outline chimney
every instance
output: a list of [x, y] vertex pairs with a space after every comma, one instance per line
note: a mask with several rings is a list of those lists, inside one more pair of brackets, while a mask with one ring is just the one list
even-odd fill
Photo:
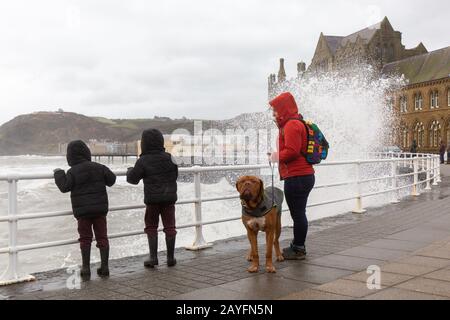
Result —
[[268, 78], [269, 87], [270, 85], [271, 87], [274, 83], [273, 78], [271, 73]]
[[280, 60], [280, 65], [278, 73], [278, 82], [280, 83], [285, 81], [286, 79], [286, 74], [284, 66], [284, 60], [282, 57]]
[[306, 70], [306, 64], [303, 62], [299, 62], [297, 65], [297, 69], [298, 75], [299, 77], [303, 75], [303, 74]]

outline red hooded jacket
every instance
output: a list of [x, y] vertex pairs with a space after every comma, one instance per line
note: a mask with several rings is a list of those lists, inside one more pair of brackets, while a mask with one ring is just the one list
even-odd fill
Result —
[[293, 96], [289, 93], [283, 93], [269, 103], [277, 113], [276, 121], [279, 129], [278, 146], [278, 153], [274, 156], [279, 158], [279, 171], [282, 179], [299, 176], [305, 176], [314, 174], [315, 172], [312, 165], [308, 163], [302, 153], [306, 153], [307, 139], [307, 134], [306, 129], [303, 123], [299, 121], [289, 121], [292, 119], [300, 119], [297, 105]]

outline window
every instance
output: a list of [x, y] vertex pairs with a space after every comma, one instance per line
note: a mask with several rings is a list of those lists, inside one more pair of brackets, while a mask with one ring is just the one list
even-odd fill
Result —
[[432, 147], [437, 147], [440, 145], [441, 137], [441, 126], [439, 122], [435, 120], [431, 123], [430, 127], [429, 136], [429, 146]]
[[423, 100], [422, 95], [421, 93], [417, 93], [416, 95], [415, 93], [415, 111], [418, 111], [423, 109]]
[[449, 119], [447, 126], [447, 144], [450, 145], [450, 121]]
[[[447, 91], [448, 106], [449, 108], [450, 106], [450, 88], [448, 88]], [[450, 140], [449, 141], [450, 143]]]
[[387, 107], [389, 112], [392, 113], [394, 110], [394, 98], [390, 97], [392, 98], [388, 98], [387, 103]]
[[439, 93], [436, 89], [436, 91], [432, 91], [430, 94], [430, 109], [439, 108]]
[[386, 44], [383, 45], [382, 53], [382, 57], [383, 61], [386, 61], [387, 63], [388, 59], [388, 49]]
[[407, 111], [407, 96], [401, 96], [400, 99], [400, 112], [402, 113], [406, 113]]
[[388, 62], [391, 62], [393, 60], [394, 54], [394, 50], [393, 45], [388, 45], [386, 49], [385, 48], [386, 52], [386, 57]]
[[417, 122], [414, 128], [414, 139], [417, 143], [417, 146], [420, 148], [424, 146], [424, 126], [422, 122]]
[[434, 92], [431, 92], [430, 95], [430, 108], [433, 109], [434, 109], [435, 105], [434, 94]]
[[402, 148], [407, 149], [409, 146], [409, 140], [408, 129], [406, 125], [404, 124], [402, 124], [400, 130], [400, 143], [402, 147]]

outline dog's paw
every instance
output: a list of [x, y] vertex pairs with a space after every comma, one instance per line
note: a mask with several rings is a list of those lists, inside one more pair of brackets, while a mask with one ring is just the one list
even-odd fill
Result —
[[250, 273], [257, 273], [258, 271], [258, 266], [252, 266], [254, 265], [251, 266], [246, 270]]
[[266, 268], [266, 272], [269, 273], [276, 273], [276, 270], [274, 266], [272, 265], [267, 265]]
[[250, 262], [252, 261], [252, 257], [249, 253], [246, 257], [246, 259], [249, 263]]
[[283, 255], [278, 255], [276, 261], [279, 262], [283, 262], [285, 259]]

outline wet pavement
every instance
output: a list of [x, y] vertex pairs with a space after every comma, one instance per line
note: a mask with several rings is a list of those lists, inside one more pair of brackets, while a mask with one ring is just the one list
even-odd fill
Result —
[[[35, 300], [50, 299], [101, 300], [109, 299], [116, 300], [143, 299], [147, 300], [174, 299], [204, 300], [215, 299], [229, 300], [280, 299], [450, 299], [450, 165], [442, 168], [443, 178], [440, 186], [415, 198], [408, 198], [400, 203], [377, 208], [369, 208], [365, 214], [346, 214], [312, 222], [307, 241], [308, 258], [304, 261], [287, 261], [275, 264], [277, 274], [266, 274], [262, 265], [258, 274], [247, 274], [248, 262], [244, 259], [250, 245], [245, 236], [216, 242], [212, 248], [197, 252], [177, 249], [178, 266], [171, 268], [165, 266], [164, 252], [160, 252], [160, 266], [154, 269], [144, 269], [142, 256], [110, 261], [111, 276], [107, 279], [100, 279], [94, 276], [96, 265], [92, 265], [93, 276], [91, 281], [81, 283], [79, 289], [66, 269], [35, 274], [37, 282], [18, 284], [0, 288], [0, 299], [28, 299]], [[379, 267], [381, 272], [381, 288], [369, 290], [367, 283], [369, 266]], [[282, 247], [287, 245], [293, 229], [285, 228], [282, 234]], [[261, 264], [264, 258], [264, 237], [259, 237]]]

